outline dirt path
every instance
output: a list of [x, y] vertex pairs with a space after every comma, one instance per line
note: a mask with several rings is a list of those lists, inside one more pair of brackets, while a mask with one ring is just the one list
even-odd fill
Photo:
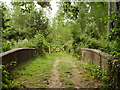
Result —
[[78, 69], [74, 61], [72, 60], [64, 60], [64, 58], [57, 57], [55, 60], [52, 71], [52, 75], [49, 81], [49, 86], [47, 87], [52, 88], [63, 88], [63, 86], [64, 86], [62, 82], [60, 82], [58, 67], [59, 62], [63, 62], [62, 61], [70, 63], [70, 64], [72, 67], [72, 78], [69, 79], [74, 83], [74, 88], [98, 88], [102, 85], [100, 83], [94, 80], [90, 77], [85, 77], [85, 72], [84, 74], [83, 70]]
[[78, 71], [78, 70], [74, 62], [73, 61], [69, 61], [69, 62], [73, 68], [72, 71], [73, 69], [73, 76], [72, 81], [73, 81], [75, 86], [73, 87], [78, 88], [81, 87], [79, 88], [84, 88], [83, 76], [83, 72], [82, 71]]
[[95, 80], [94, 80], [90, 77], [86, 77], [85, 72], [84, 74], [83, 69], [79, 70], [78, 69], [74, 62], [73, 61], [69, 61], [69, 62], [73, 68], [72, 71], [73, 69], [73, 76], [72, 81], [73, 81], [75, 86], [73, 87], [78, 88], [97, 88], [101, 86], [101, 83]]
[[10, 84], [10, 87], [13, 88], [15, 87], [20, 88], [67, 88], [71, 87], [78, 88], [99, 88], [101, 86], [99, 82], [94, 80], [89, 76], [86, 76], [84, 72], [85, 69], [79, 65], [84, 65], [84, 61], [82, 59], [81, 61], [76, 59], [76, 58], [71, 55], [64, 52], [59, 52], [61, 53], [48, 53], [46, 57], [44, 58], [40, 56], [36, 57], [26, 64], [22, 65], [18, 67], [12, 72], [11, 73], [11, 78], [13, 78], [13, 83]]
[[58, 63], [62, 60], [59, 60], [57, 57], [55, 60], [54, 66], [53, 64], [52, 75], [49, 81], [49, 86], [47, 87], [52, 88], [61, 88], [61, 82], [59, 80], [59, 73], [57, 67]]

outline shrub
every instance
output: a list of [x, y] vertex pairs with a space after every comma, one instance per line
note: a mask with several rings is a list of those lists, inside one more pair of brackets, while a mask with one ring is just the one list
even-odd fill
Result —
[[2, 41], [2, 47], [1, 48], [3, 52], [10, 50], [12, 45], [12, 42], [8, 41], [4, 41], [3, 43]]
[[17, 42], [15, 42], [12, 48], [27, 48], [31, 46], [31, 44], [29, 40], [27, 39], [23, 39], [25, 40], [20, 40]]
[[9, 85], [11, 81], [9, 75], [9, 73], [6, 69], [5, 71], [5, 66], [1, 65], [0, 68], [1, 70], [2, 68], [2, 88], [4, 89], [9, 88]]
[[12, 47], [13, 48], [34, 48], [38, 49], [38, 51], [42, 56], [44, 52], [44, 50], [43, 49], [45, 40], [43, 36], [44, 35], [42, 35], [38, 33], [39, 34], [34, 35], [34, 37], [29, 40], [30, 39], [19, 40], [17, 43], [16, 41]]
[[120, 74], [120, 59], [112, 62], [110, 59], [108, 62], [109, 67], [108, 70], [108, 78], [106, 82], [106, 87], [112, 89], [112, 88], [115, 89], [120, 89], [120, 76], [119, 78]]
[[103, 72], [101, 66], [94, 65], [91, 61], [88, 61], [84, 66], [85, 70], [86, 68], [86, 73], [90, 74], [92, 76], [96, 79], [98, 79], [102, 81], [104, 81], [108, 78], [107, 77], [106, 73]]

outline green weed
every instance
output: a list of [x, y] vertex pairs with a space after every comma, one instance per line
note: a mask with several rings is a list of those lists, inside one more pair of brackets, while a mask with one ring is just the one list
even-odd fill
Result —
[[[53, 54], [47, 54], [46, 57], [42, 57], [38, 56], [33, 59], [26, 64], [24, 64], [18, 67], [13, 71], [11, 73], [11, 78], [13, 79], [13, 83], [10, 84], [11, 89], [12, 88], [17, 87], [19, 88], [20, 87], [26, 87], [31, 88], [29, 87], [36, 88], [40, 88], [47, 87], [48, 81], [51, 75], [51, 71], [53, 64], [53, 60], [54, 56], [51, 55]], [[23, 83], [18, 83], [21, 82]]]
[[67, 62], [60, 62], [58, 66], [58, 69], [60, 73], [60, 80], [65, 86], [66, 87], [73, 87], [74, 83], [69, 79], [72, 78], [72, 66]]

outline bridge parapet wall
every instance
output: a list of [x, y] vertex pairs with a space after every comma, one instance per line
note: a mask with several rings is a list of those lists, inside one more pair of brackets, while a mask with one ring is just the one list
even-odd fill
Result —
[[32, 58], [36, 52], [36, 49], [34, 48], [14, 48], [16, 49], [12, 49], [8, 51], [1, 53], [0, 52], [0, 57], [3, 65], [8, 65], [13, 61], [18, 62], [16, 63], [20, 63], [28, 60]]
[[115, 60], [115, 58], [108, 54], [96, 49], [82, 48], [81, 49], [82, 59], [86, 61], [87, 62], [90, 60], [92, 63], [98, 66], [101, 66], [103, 71], [106, 72], [107, 72], [108, 65], [107, 64], [108, 60]]

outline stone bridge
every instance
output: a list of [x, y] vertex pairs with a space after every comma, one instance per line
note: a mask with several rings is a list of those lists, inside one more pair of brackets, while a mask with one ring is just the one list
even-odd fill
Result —
[[[8, 67], [11, 63], [12, 62], [17, 62], [17, 64], [22, 63], [20, 62], [24, 62], [32, 58], [36, 52], [36, 49], [34, 48], [15, 48], [17, 49], [13, 49], [2, 53], [0, 53], [0, 58], [3, 60], [0, 60], [0, 62], [4, 65], [8, 65]], [[81, 48], [81, 53], [82, 59], [86, 61], [87, 62], [89, 60], [94, 64], [98, 66], [101, 66], [103, 71], [106, 72], [107, 72], [107, 66], [108, 68], [107, 61], [110, 60], [114, 61], [115, 59], [110, 55], [106, 53], [103, 53], [102, 51], [94, 49], [85, 48]], [[59, 47], [56, 47], [52, 50], [53, 52], [56, 51], [57, 48], [59, 48], [60, 51], [63, 51], [64, 47], [60, 48]]]

